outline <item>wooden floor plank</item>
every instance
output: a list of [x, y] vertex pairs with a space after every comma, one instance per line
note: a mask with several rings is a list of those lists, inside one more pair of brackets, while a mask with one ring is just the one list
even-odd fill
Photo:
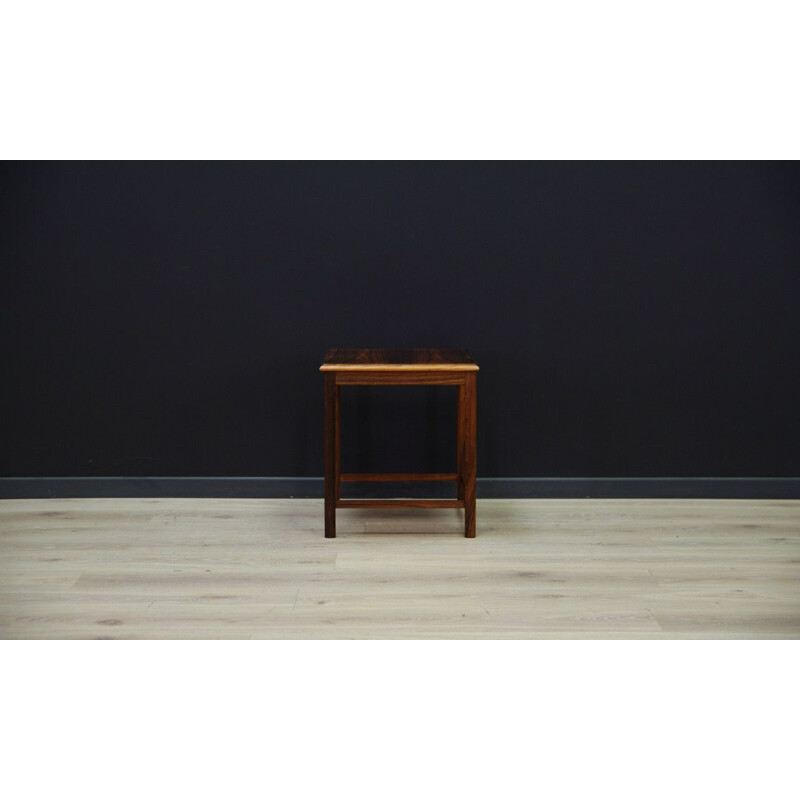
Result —
[[604, 638], [800, 638], [800, 500], [480, 500], [478, 538], [463, 538], [463, 511], [448, 509], [351, 509], [340, 511], [336, 540], [322, 537], [322, 501], [310, 500], [153, 498], [137, 499], [92, 498], [0, 501], [0, 638], [250, 639], [411, 638], [415, 639]]

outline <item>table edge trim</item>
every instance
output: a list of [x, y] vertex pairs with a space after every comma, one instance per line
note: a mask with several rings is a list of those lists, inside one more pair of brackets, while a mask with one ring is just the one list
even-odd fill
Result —
[[337, 364], [329, 363], [320, 366], [319, 371], [323, 372], [338, 371], [450, 371], [470, 372], [479, 371], [478, 364], [358, 364]]

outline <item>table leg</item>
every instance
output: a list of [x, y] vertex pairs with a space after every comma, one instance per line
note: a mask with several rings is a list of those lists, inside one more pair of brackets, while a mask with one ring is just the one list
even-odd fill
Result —
[[457, 482], [457, 499], [464, 501], [464, 488], [462, 467], [463, 457], [464, 430], [462, 406], [463, 408], [463, 394], [462, 387], [459, 385], [458, 394], [457, 417], [457, 458], [456, 462]]
[[341, 493], [340, 489], [341, 481], [341, 386], [337, 385], [335, 393], [335, 406], [336, 410], [335, 415], [335, 484], [336, 488], [335, 495], [337, 501], [341, 499]]
[[476, 537], [476, 449], [477, 425], [476, 402], [476, 377], [473, 373], [465, 376], [465, 382], [459, 388], [459, 414], [461, 433], [461, 458], [458, 471], [463, 488], [465, 511], [465, 537], [470, 538]]
[[339, 389], [335, 381], [335, 375], [327, 373], [324, 377], [324, 487], [325, 497], [324, 504], [325, 538], [336, 538], [336, 502], [338, 493], [339, 451], [338, 423]]

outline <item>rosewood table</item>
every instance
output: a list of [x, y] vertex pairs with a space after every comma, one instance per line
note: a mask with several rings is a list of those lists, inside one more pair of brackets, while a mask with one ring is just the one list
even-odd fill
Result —
[[[387, 508], [404, 507], [465, 508], [465, 536], [472, 539], [476, 534], [476, 376], [479, 367], [467, 351], [454, 349], [330, 349], [326, 355], [320, 368], [324, 378], [324, 436], [325, 538], [336, 537], [336, 508]], [[392, 474], [349, 474], [340, 472], [340, 394], [341, 386], [362, 386], [397, 385], [452, 385], [458, 387], [458, 409], [457, 464], [455, 473]], [[380, 481], [451, 481], [456, 484], [457, 498], [448, 500], [444, 499], [341, 499], [340, 483], [349, 482]]]

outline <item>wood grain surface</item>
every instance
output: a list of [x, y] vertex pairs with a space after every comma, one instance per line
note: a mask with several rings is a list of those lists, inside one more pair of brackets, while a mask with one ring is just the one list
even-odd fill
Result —
[[480, 500], [481, 534], [476, 540], [463, 538], [463, 511], [434, 509], [339, 510], [339, 539], [322, 538], [322, 501], [249, 499], [51, 499], [0, 501], [0, 637], [7, 639], [267, 639], [785, 638], [800, 638], [800, 500]]
[[409, 349], [357, 348], [341, 349], [334, 348], [326, 352], [320, 371], [359, 370], [434, 370], [477, 371], [478, 367], [474, 359], [466, 350], [433, 348]]

